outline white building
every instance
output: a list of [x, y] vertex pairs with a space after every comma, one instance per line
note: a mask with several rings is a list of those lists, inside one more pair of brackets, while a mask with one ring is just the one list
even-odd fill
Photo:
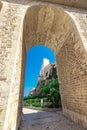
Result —
[[50, 61], [48, 59], [44, 58], [43, 61], [41, 69], [39, 79], [38, 77], [38, 81], [42, 80], [46, 80], [48, 78], [51, 73], [53, 67], [56, 68], [56, 63], [50, 64]]
[[42, 66], [40, 72], [40, 76], [43, 75], [44, 75], [44, 71], [45, 67], [49, 65], [50, 63], [49, 59], [44, 58], [43, 61]]

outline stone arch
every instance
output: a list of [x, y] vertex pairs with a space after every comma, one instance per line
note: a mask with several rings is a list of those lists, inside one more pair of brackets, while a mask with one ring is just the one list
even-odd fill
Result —
[[24, 43], [26, 47], [26, 51], [31, 47], [36, 44], [40, 43], [47, 46], [52, 49], [55, 53], [57, 61], [58, 71], [61, 84], [60, 85], [61, 94], [63, 110], [64, 114], [73, 120], [85, 126], [86, 122], [85, 117], [87, 116], [86, 111], [87, 106], [85, 102], [86, 102], [87, 98], [87, 93], [85, 96], [84, 92], [87, 92], [86, 88], [87, 86], [86, 77], [87, 77], [86, 73], [87, 63], [87, 55], [85, 47], [83, 44], [80, 36], [74, 21], [73, 20], [70, 15], [61, 9], [56, 8], [52, 6], [44, 5], [40, 6], [34, 6], [29, 8], [26, 13], [24, 21], [23, 40], [23, 44]]
[[[14, 108], [10, 106], [10, 109], [13, 114], [13, 109], [15, 108], [16, 113], [16, 117], [12, 116], [10, 119], [10, 123], [7, 122], [9, 118], [9, 113], [8, 113], [5, 124], [6, 124], [6, 130], [13, 129], [15, 130], [15, 127], [17, 130], [20, 120], [21, 111], [22, 105], [23, 87], [24, 67], [24, 66], [26, 55], [27, 50], [33, 46], [39, 44], [37, 43], [42, 44], [47, 46], [52, 49], [55, 53], [57, 61], [58, 73], [60, 80], [61, 100], [62, 98], [63, 113], [70, 118], [75, 121], [81, 124], [85, 127], [87, 127], [87, 103], [86, 105], [87, 99], [87, 80], [86, 82], [87, 76], [87, 55], [86, 50], [74, 21], [69, 14], [65, 11], [56, 7], [49, 5], [36, 5], [38, 6], [33, 6], [28, 8], [25, 15], [23, 23], [23, 36], [19, 36], [23, 38], [20, 42], [21, 47], [20, 52], [20, 57], [21, 57], [19, 61], [22, 62], [21, 68], [19, 69], [18, 70], [19, 64], [17, 68], [18, 72], [18, 76], [14, 79], [17, 80], [16, 78], [21, 76], [21, 81], [18, 85], [18, 94], [19, 94], [16, 101], [17, 105], [16, 107], [14, 104]], [[14, 124], [14, 128], [12, 129], [13, 126], [12, 124]]]

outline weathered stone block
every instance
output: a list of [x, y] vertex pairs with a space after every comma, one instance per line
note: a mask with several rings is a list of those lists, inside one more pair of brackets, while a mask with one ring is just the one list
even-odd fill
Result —
[[0, 1], [0, 11], [2, 7], [2, 3], [1, 0]]
[[[37, 1], [41, 1], [45, 2], [43, 1], [48, 2], [56, 3], [60, 4], [70, 6], [81, 8], [83, 8], [87, 9], [87, 0], [36, 0]], [[33, 0], [33, 1], [34, 1], [34, 0]]]

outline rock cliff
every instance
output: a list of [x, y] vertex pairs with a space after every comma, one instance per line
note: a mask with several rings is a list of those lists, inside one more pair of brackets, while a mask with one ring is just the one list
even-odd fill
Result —
[[48, 84], [51, 80], [52, 78], [56, 78], [57, 77], [56, 64], [57, 63], [53, 63], [51, 64], [49, 63], [48, 65], [43, 68], [43, 64], [42, 63], [42, 67], [40, 71], [40, 76], [38, 77], [38, 81], [37, 85], [35, 89], [31, 89], [33, 90], [28, 94], [31, 95], [36, 96], [40, 94], [40, 89], [44, 86]]

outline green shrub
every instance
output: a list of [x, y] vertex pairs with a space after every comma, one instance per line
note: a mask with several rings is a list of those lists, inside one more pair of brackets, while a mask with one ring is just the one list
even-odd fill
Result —
[[30, 102], [33, 103], [35, 102], [35, 99], [31, 99]]
[[44, 98], [43, 99], [44, 102], [48, 102], [48, 98], [46, 97]]
[[40, 102], [40, 100], [41, 99], [37, 98], [33, 100], [35, 100], [35, 102]]
[[30, 106], [30, 104], [29, 103], [25, 103], [25, 104], [22, 105], [24, 106]]
[[38, 98], [38, 96], [29, 96], [30, 99], [34, 99]]
[[26, 99], [26, 103], [30, 103], [31, 102], [29, 98], [27, 101]]
[[46, 108], [48, 106], [46, 105], [42, 105], [41, 108]]
[[33, 107], [41, 107], [41, 104], [32, 104]]
[[23, 98], [25, 99], [23, 100], [34, 99], [38, 98], [38, 96], [28, 96]]

